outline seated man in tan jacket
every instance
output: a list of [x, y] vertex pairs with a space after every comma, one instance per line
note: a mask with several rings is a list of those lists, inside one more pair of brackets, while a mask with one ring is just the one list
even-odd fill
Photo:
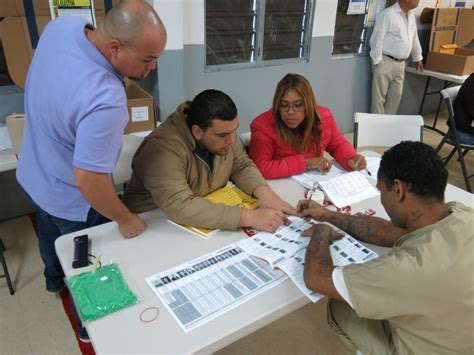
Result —
[[329, 211], [313, 202], [301, 201], [302, 214], [337, 226], [360, 240], [377, 245], [392, 248], [391, 252], [364, 264], [355, 264], [334, 268], [328, 248], [331, 241], [339, 238], [339, 234], [326, 224], [318, 224], [303, 233], [312, 236], [307, 249], [304, 276], [307, 287], [331, 298], [328, 308], [328, 321], [342, 340], [352, 351], [359, 350], [364, 354], [474, 354], [474, 282], [474, 243], [473, 210], [457, 202], [443, 203], [448, 173], [439, 157], [432, 148], [420, 142], [402, 142], [384, 153], [380, 166], [377, 185], [381, 193], [381, 202], [392, 221], [374, 217], [352, 216]]
[[[206, 90], [197, 95], [192, 102], [187, 101], [181, 104], [173, 114], [147, 137], [138, 149], [132, 161], [133, 173], [122, 200], [131, 211], [138, 213], [160, 207], [172, 221], [177, 223], [208, 228], [237, 229], [239, 227], [251, 227], [265, 231], [275, 231], [286, 219], [286, 214], [296, 214], [296, 209], [284, 201], [268, 186], [257, 168], [249, 158], [236, 136], [239, 121], [235, 104], [229, 96], [218, 90]], [[243, 191], [258, 198], [260, 203], [258, 208], [253, 210], [213, 203], [203, 197], [227, 184], [229, 180]]]

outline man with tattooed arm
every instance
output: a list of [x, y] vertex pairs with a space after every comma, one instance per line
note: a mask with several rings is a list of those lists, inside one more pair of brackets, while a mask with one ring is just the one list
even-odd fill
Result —
[[332, 241], [340, 238], [339, 234], [326, 224], [317, 224], [303, 233], [311, 238], [306, 254], [304, 277], [307, 287], [331, 298], [328, 304], [328, 321], [346, 346], [353, 351], [359, 350], [364, 354], [453, 354], [474, 352], [474, 302], [474, 243], [473, 210], [457, 202], [444, 203], [444, 195], [448, 173], [439, 157], [432, 148], [420, 142], [406, 141], [393, 147], [384, 153], [378, 173], [377, 186], [381, 193], [381, 202], [391, 221], [376, 217], [347, 215], [330, 211], [314, 202], [300, 201], [299, 208], [303, 216], [330, 223], [340, 228], [361, 241], [392, 248], [391, 252], [366, 263], [334, 268], [328, 247]]

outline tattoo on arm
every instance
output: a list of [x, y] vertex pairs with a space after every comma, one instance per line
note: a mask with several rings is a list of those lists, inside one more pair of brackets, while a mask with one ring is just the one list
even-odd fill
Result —
[[329, 247], [329, 241], [326, 237], [313, 237], [308, 245], [305, 258], [307, 265], [311, 264], [315, 270], [316, 276], [324, 279], [328, 280], [332, 279], [332, 272], [334, 267], [332, 261], [330, 254]]
[[349, 234], [362, 241], [381, 246], [392, 246], [396, 240], [406, 233], [406, 230], [395, 226], [389, 221], [378, 217], [368, 216], [354, 216], [338, 213], [333, 213], [328, 221], [347, 232]]
[[411, 214], [412, 218], [412, 222], [415, 222], [419, 221], [422, 216], [423, 215], [421, 211], [415, 210], [416, 211], [412, 211]]

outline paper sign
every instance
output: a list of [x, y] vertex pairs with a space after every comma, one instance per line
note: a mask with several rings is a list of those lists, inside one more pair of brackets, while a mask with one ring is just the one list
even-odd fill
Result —
[[132, 107], [131, 110], [131, 121], [133, 122], [137, 122], [148, 121], [149, 115], [148, 110], [148, 106], [142, 106], [138, 107]]
[[349, 5], [347, 11], [347, 15], [354, 15], [365, 14], [366, 2], [366, 0], [350, 0]]
[[87, 22], [93, 24], [95, 27], [95, 18], [94, 11], [93, 0], [49, 0], [51, 12], [51, 15], [53, 19], [64, 16], [76, 16], [83, 17]]

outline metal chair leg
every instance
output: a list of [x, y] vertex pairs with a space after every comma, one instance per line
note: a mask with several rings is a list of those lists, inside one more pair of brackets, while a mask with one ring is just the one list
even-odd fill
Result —
[[443, 159], [444, 161], [445, 166], [447, 165], [456, 152], [456, 147], [454, 147], [448, 156]]
[[0, 257], [4, 272], [4, 274], [0, 275], [0, 279], [1, 278], [5, 277], [6, 279], [10, 294], [13, 295], [15, 291], [14, 290], [10, 277], [8, 269], [4, 255], [5, 247], [3, 243], [3, 241], [0, 236]]
[[457, 151], [462, 170], [463, 175], [467, 191], [472, 193], [469, 178], [466, 167], [464, 159], [464, 156], [460, 147], [458, 145], [457, 147]]
[[435, 148], [436, 153], [440, 154], [439, 153], [441, 149], [445, 143], [447, 139], [447, 133], [442, 139], [436, 149]]

